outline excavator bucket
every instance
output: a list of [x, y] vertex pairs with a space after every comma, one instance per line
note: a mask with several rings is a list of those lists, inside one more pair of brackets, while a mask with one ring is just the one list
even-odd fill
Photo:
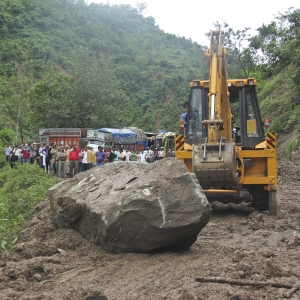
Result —
[[215, 188], [226, 189], [238, 188], [238, 176], [236, 170], [236, 156], [235, 147], [234, 143], [226, 142], [220, 142], [217, 144], [210, 144], [206, 143], [197, 145], [193, 145], [193, 164], [194, 172], [202, 188], [205, 189]]

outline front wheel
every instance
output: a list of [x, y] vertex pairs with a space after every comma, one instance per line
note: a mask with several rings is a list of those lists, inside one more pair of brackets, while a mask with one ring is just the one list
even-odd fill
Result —
[[277, 214], [277, 192], [275, 191], [269, 191], [269, 215], [272, 216], [276, 216]]
[[277, 195], [276, 191], [269, 191], [265, 190], [263, 185], [252, 185], [251, 189], [252, 199], [252, 205], [255, 209], [263, 211], [265, 210], [269, 210], [269, 215], [274, 216], [277, 214]]

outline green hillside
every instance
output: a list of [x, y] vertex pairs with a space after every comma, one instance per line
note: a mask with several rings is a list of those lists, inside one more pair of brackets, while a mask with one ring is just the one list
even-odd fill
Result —
[[57, 0], [5, 0], [0, 3], [0, 26], [1, 68], [0, 72], [2, 116], [0, 120], [0, 126], [15, 128], [18, 120], [24, 135], [33, 135], [36, 128], [43, 126], [48, 127], [69, 127], [138, 126], [146, 130], [155, 130], [161, 128], [173, 129], [177, 128], [178, 117], [182, 109], [181, 105], [188, 97], [188, 83], [195, 77], [203, 77], [202, 68], [204, 52], [201, 46], [186, 39], [162, 32], [155, 24], [155, 20], [151, 17], [145, 18], [128, 5], [112, 6], [105, 4], [92, 4], [88, 6], [81, 1]]
[[[179, 117], [182, 111], [182, 103], [187, 100], [189, 93], [189, 82], [194, 79], [208, 79], [207, 66], [204, 56], [205, 47], [184, 38], [163, 32], [156, 24], [153, 17], [144, 17], [138, 10], [127, 5], [92, 4], [87, 6], [84, 1], [58, 0], [1, 0], [0, 5], [0, 128], [18, 129], [18, 138], [29, 140], [36, 138], [38, 127], [113, 127], [136, 126], [148, 131], [156, 131], [160, 129], [177, 130]], [[257, 77], [259, 84], [259, 96], [261, 100], [263, 116], [271, 116], [271, 130], [288, 133], [294, 131], [297, 138], [300, 101], [298, 95], [299, 77], [299, 9], [280, 14], [277, 21], [258, 29], [258, 35], [248, 38], [248, 29], [234, 31], [226, 24], [221, 25], [216, 22], [216, 27], [222, 27], [225, 31], [225, 46], [229, 53], [228, 62], [229, 77]], [[244, 46], [246, 41], [250, 46]]]

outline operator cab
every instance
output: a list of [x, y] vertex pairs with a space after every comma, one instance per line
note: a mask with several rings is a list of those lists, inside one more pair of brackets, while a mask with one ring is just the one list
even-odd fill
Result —
[[[235, 144], [244, 148], [245, 149], [254, 147], [265, 140], [264, 133], [263, 123], [260, 112], [256, 92], [256, 81], [252, 78], [240, 80], [228, 80], [228, 87], [231, 110], [231, 114], [233, 115], [232, 125], [232, 139]], [[203, 143], [207, 135], [205, 128], [202, 124], [202, 121], [208, 119], [208, 103], [209, 81], [204, 81], [194, 80], [190, 85], [191, 89], [189, 99], [189, 108], [187, 122], [185, 130], [186, 142], [190, 144], [196, 144]]]

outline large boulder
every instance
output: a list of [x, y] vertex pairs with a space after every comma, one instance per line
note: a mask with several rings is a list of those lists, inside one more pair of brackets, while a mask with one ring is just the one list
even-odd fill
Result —
[[109, 252], [141, 252], [174, 251], [188, 249], [196, 240], [199, 233], [208, 222], [211, 214], [211, 208], [194, 174], [189, 172], [185, 165], [176, 159], [168, 158], [149, 164], [143, 164], [136, 162], [117, 162], [104, 165], [78, 174], [71, 179], [65, 180], [52, 187], [49, 191], [50, 202], [56, 224], [62, 228], [75, 228], [85, 237], [92, 242], [100, 245]]

